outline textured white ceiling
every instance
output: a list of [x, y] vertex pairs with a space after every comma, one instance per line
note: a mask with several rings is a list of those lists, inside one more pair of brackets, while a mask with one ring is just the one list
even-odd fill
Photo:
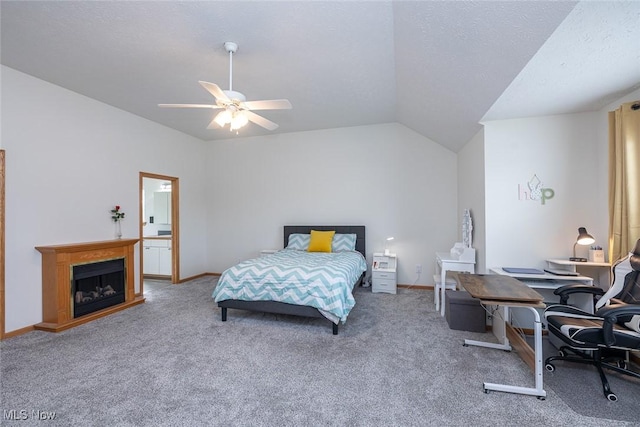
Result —
[[502, 119], [598, 110], [628, 93], [640, 87], [640, 2], [609, 2], [580, 2], [485, 115], [484, 120]]
[[[480, 129], [480, 120], [568, 112], [602, 107], [614, 96], [639, 86], [640, 72], [638, 53], [640, 2], [589, 2], [577, 3], [550, 1], [424, 1], [307, 1], [95, 2], [5, 1], [0, 2], [2, 64], [204, 140], [392, 122], [399, 122], [456, 152]], [[233, 89], [244, 93], [249, 100], [287, 98], [294, 105], [292, 110], [260, 112], [281, 126], [272, 133], [252, 124], [231, 135], [228, 130], [206, 130], [214, 111], [196, 109], [160, 109], [157, 103], [211, 103], [214, 99], [197, 82], [201, 80], [214, 82], [224, 89], [229, 86], [228, 56], [222, 47], [225, 41], [236, 41], [240, 47], [234, 58]], [[598, 64], [603, 64], [611, 71], [605, 76]], [[627, 40], [626, 46], [618, 46], [618, 39]]]

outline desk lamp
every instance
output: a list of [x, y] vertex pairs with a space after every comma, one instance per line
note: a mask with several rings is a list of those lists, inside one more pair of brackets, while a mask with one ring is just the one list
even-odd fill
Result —
[[589, 245], [595, 242], [595, 239], [589, 234], [587, 232], [585, 227], [578, 227], [579, 234], [576, 241], [573, 246], [573, 257], [570, 257], [570, 261], [582, 262], [586, 262], [587, 260], [586, 258], [576, 257], [576, 245], [580, 244], [581, 245]]
[[384, 253], [385, 256], [389, 256], [390, 255], [390, 251], [388, 248], [388, 242], [394, 240], [394, 237], [388, 237], [387, 239], [386, 237]]

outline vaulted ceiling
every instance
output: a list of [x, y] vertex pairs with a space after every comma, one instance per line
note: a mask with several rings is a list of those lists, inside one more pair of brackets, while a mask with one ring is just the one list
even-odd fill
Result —
[[[1, 1], [1, 64], [209, 142], [209, 140], [394, 122], [398, 122], [456, 152], [480, 129], [480, 121], [596, 110], [640, 86], [640, 2], [628, 1], [583, 2], [555, 1], [215, 1], [183, 2]], [[250, 123], [236, 134], [226, 129], [206, 129], [216, 111], [204, 109], [159, 109], [158, 103], [213, 103], [214, 98], [197, 83], [201, 80], [217, 83], [223, 90], [229, 86], [229, 57], [222, 45], [229, 40], [240, 45], [233, 59], [233, 89], [244, 93], [248, 100], [289, 98], [294, 109], [259, 113], [281, 126], [272, 132]]]

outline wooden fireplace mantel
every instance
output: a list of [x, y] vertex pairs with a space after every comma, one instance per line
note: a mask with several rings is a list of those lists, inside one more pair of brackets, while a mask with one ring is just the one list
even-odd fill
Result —
[[[35, 329], [53, 332], [62, 331], [144, 302], [144, 297], [135, 297], [134, 252], [134, 246], [140, 239], [118, 239], [114, 240], [46, 246], [39, 246], [35, 248], [42, 254], [42, 303], [43, 321], [35, 325]], [[123, 257], [125, 261], [125, 302], [77, 318], [73, 317], [71, 278], [71, 273], [73, 265], [109, 260]]]

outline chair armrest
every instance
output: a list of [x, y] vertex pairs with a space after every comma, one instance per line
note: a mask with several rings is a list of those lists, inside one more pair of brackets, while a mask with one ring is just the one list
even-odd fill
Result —
[[566, 305], [568, 301], [570, 295], [580, 293], [588, 293], [594, 296], [602, 296], [605, 292], [604, 290], [598, 287], [588, 285], [580, 284], [570, 284], [558, 288], [554, 290], [554, 294], [560, 296], [560, 304]]
[[596, 312], [596, 316], [604, 317], [613, 316], [627, 316], [640, 315], [640, 304], [635, 304], [620, 303], [616, 304], [611, 304], [607, 306], [601, 308]]
[[636, 304], [629, 304], [621, 303], [619, 304], [611, 304], [600, 309], [596, 313], [596, 315], [601, 317], [604, 319], [603, 324], [603, 333], [605, 344], [608, 347], [615, 345], [615, 338], [613, 333], [614, 325], [618, 323], [618, 318], [622, 316], [627, 316], [640, 315], [640, 305]]

